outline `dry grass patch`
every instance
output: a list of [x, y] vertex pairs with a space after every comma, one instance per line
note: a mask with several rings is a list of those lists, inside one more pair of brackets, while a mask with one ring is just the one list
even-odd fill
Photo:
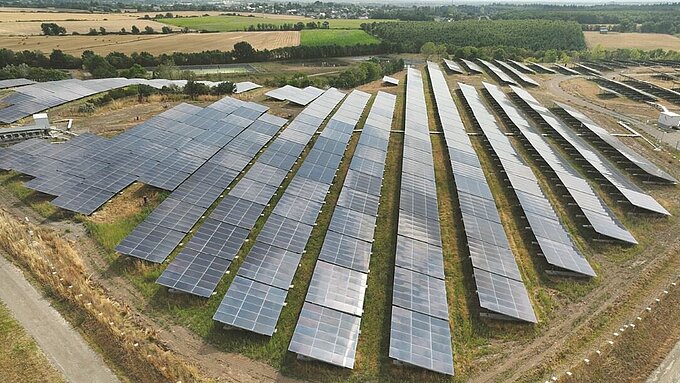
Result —
[[590, 48], [600, 45], [607, 49], [628, 48], [632, 48], [646, 50], [651, 50], [660, 48], [670, 50], [680, 50], [680, 38], [673, 35], [666, 34], [646, 33], [615, 33], [601, 34], [598, 32], [584, 32], [587, 45]]

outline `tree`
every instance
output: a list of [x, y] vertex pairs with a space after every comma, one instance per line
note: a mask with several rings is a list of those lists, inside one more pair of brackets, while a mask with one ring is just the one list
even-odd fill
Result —
[[124, 27], [120, 29], [120, 33], [123, 34], [127, 34], [126, 27], [125, 29]]
[[223, 81], [216, 86], [212, 89], [212, 93], [218, 95], [228, 95], [234, 93], [236, 90], [236, 86], [234, 83], [227, 81]]
[[248, 42], [242, 41], [244, 42], [239, 42], [234, 45], [233, 51], [233, 55], [235, 60], [241, 62], [245, 62], [253, 60], [255, 57], [257, 52]]
[[83, 54], [83, 65], [90, 73], [94, 78], [104, 78], [117, 77], [118, 74], [116, 70], [104, 57], [91, 53], [91, 51], [85, 51]]
[[167, 34], [172, 33], [172, 28], [167, 26], [163, 26], [161, 30], [163, 34]]
[[156, 93], [156, 89], [148, 85], [144, 84], [139, 84], [137, 88], [138, 90], [138, 101], [141, 102], [148, 99], [148, 97], [155, 93]]
[[100, 27], [99, 30], [101, 35], [106, 35], [107, 32], [105, 28], [104, 27]]
[[128, 78], [144, 78], [147, 76], [147, 72], [142, 66], [138, 64], [134, 64], [133, 66], [128, 69], [121, 71], [120, 75], [123, 77]]
[[82, 60], [74, 56], [67, 54], [60, 50], [53, 50], [51, 54], [49, 59], [51, 68], [67, 69], [76, 69], [82, 67]]
[[51, 36], [61, 35], [66, 34], [66, 30], [65, 28], [60, 26], [55, 23], [42, 23], [41, 25], [41, 29], [44, 35]]
[[146, 26], [144, 31], [146, 31], [143, 33], [148, 34], [154, 34], [155, 31], [154, 30], [151, 26]]
[[184, 93], [188, 95], [194, 100], [197, 96], [209, 94], [210, 93], [210, 89], [207, 85], [193, 81], [194, 80], [189, 80], [184, 87]]
[[443, 56], [447, 54], [447, 49], [445, 44], [436, 44], [432, 42], [427, 42], [422, 45], [420, 51], [426, 59], [428, 59], [433, 56]]
[[131, 28], [131, 33], [134, 34], [139, 34], [140, 32], [139, 28], [135, 25], [134, 24]]

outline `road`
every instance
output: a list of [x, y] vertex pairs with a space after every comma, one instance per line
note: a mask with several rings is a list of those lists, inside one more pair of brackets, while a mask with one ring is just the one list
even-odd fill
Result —
[[[549, 92], [571, 102], [575, 105], [588, 108], [595, 111], [611, 116], [630, 125], [635, 130], [642, 130], [649, 135], [655, 138], [655, 145], [658, 141], [662, 141], [672, 148], [680, 148], [680, 131], [675, 130], [667, 132], [662, 131], [654, 125], [630, 116], [619, 113], [590, 102], [582, 98], [571, 95], [562, 89], [559, 85], [563, 81], [574, 78], [574, 76], [559, 75], [552, 77], [546, 82], [546, 86]], [[646, 105], [642, 107], [650, 107]]]
[[25, 278], [20, 270], [8, 261], [0, 253], [0, 299], [6, 304], [13, 316], [35, 340], [38, 345], [57, 370], [61, 372], [68, 381], [74, 383], [118, 383], [118, 379], [111, 371], [100, 356], [92, 350], [82, 337], [50, 304]]
[[656, 370], [651, 374], [646, 383], [680, 383], [680, 342], [678, 342], [673, 349]]

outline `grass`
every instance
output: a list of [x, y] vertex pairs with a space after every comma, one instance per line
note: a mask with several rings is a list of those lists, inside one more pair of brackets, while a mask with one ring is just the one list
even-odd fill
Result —
[[347, 46], [351, 46], [359, 44], [379, 44], [380, 40], [362, 30], [305, 30], [301, 31], [300, 42], [301, 46], [326, 46], [330, 45]]
[[282, 18], [254, 17], [241, 16], [201, 16], [197, 17], [188, 17], [168, 19], [159, 19], [160, 22], [183, 28], [187, 27], [194, 30], [203, 30], [213, 32], [243, 31], [247, 29], [251, 26], [257, 26], [257, 24], [271, 24], [280, 26], [284, 24], [294, 24], [300, 22], [306, 23], [319, 21], [321, 22], [328, 21], [330, 29], [353, 29], [357, 30], [361, 28], [361, 24], [365, 23], [393, 21], [394, 20], [367, 20], [349, 19], [319, 20], [295, 18], [286, 19]]
[[24, 328], [14, 319], [5, 305], [0, 302], [0, 344], [0, 380], [7, 382], [66, 382], [60, 373], [53, 367], [32, 338], [26, 333]]

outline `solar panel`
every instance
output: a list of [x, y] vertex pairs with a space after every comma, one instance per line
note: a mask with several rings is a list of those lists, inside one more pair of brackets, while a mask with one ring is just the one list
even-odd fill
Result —
[[233, 187], [229, 194], [231, 196], [247, 200], [262, 205], [266, 205], [278, 189], [277, 187], [260, 182], [245, 177], [234, 187]]
[[289, 346], [289, 351], [311, 358], [331, 364], [348, 368], [353, 368], [355, 360], [356, 347], [360, 330], [360, 318], [355, 316], [310, 303], [305, 301]]
[[447, 59], [443, 60], [447, 68], [452, 72], [459, 74], [464, 74], [463, 70], [455, 61]]
[[237, 226], [248, 230], [252, 230], [265, 208], [265, 205], [258, 204], [251, 201], [228, 195], [221, 201], [211, 213], [210, 218]]
[[247, 279], [237, 275], [231, 285], [213, 317], [213, 320], [229, 325], [264, 335], [270, 336], [274, 333], [277, 320], [284, 305], [286, 291], [275, 287]]
[[309, 200], [305, 198], [284, 193], [282, 197], [278, 202], [273, 212], [274, 213], [288, 218], [294, 220], [311, 225], [314, 225], [322, 207], [322, 203]]
[[208, 218], [196, 232], [189, 242], [186, 244], [185, 249], [187, 249], [209, 254], [213, 256], [229, 260], [233, 260], [248, 235], [249, 231], [245, 229], [237, 227], [233, 225]]
[[395, 264], [400, 267], [440, 279], [444, 279], [443, 253], [441, 247], [435, 246], [419, 240], [399, 235], [397, 237], [397, 247]]
[[435, 246], [441, 246], [441, 239], [438, 219], [429, 219], [426, 217], [411, 213], [404, 210], [400, 210], [399, 213], [398, 234], [407, 237], [420, 240]]
[[480, 302], [482, 308], [514, 318], [529, 322], [536, 323], [537, 321], [534, 313], [525, 287], [523, 283], [515, 280], [481, 270], [475, 271], [475, 281], [477, 288], [477, 292]]
[[344, 187], [340, 194], [337, 202], [337, 206], [342, 206], [355, 211], [377, 217], [379, 202], [379, 195], [372, 195], [359, 191], [354, 190], [350, 188], [344, 188]]
[[184, 237], [184, 233], [167, 228], [150, 224], [152, 223], [142, 222], [133, 231], [117, 245], [116, 250], [117, 252], [156, 263], [162, 263], [173, 250], [177, 247]]
[[256, 242], [238, 271], [238, 275], [244, 277], [286, 290], [290, 287], [293, 278], [301, 258], [301, 254], [292, 252], [259, 242]]
[[382, 183], [382, 178], [357, 171], [351, 169], [347, 171], [344, 184], [347, 187], [354, 190], [366, 193], [372, 195], [379, 195], [381, 191]]
[[328, 230], [334, 231], [338, 233], [346, 235], [369, 242], [373, 242], [373, 234], [375, 226], [376, 217], [365, 214], [338, 206], [336, 207]]
[[450, 327], [447, 321], [402, 308], [397, 306], [392, 306], [389, 357], [416, 366], [448, 375], [454, 374]]
[[179, 232], [188, 233], [191, 229], [198, 221], [202, 216], [205, 211], [205, 208], [180, 201], [170, 197], [165, 199], [144, 221], [152, 224], [169, 228]]
[[328, 230], [325, 236], [322, 248], [319, 255], [319, 260], [346, 267], [347, 268], [367, 273], [369, 265], [369, 261], [371, 253], [372, 243]]
[[500, 83], [516, 85], [518, 83], [495, 65], [490, 62], [480, 59], [478, 59], [481, 64], [486, 67], [489, 71], [488, 73], [492, 74]]
[[399, 267], [395, 267], [395, 273], [393, 291], [393, 305], [408, 309], [442, 319], [448, 320], [448, 307], [446, 299], [446, 291], [444, 281], [440, 279]]
[[186, 249], [185, 248], [173, 261], [156, 281], [160, 285], [177, 290], [208, 298], [212, 293], [222, 277], [226, 272], [231, 263], [230, 261], [223, 258], [215, 257], [209, 254]]
[[342, 267], [321, 261], [316, 263], [316, 266], [310, 282], [306, 298], [306, 301], [330, 308], [350, 314], [361, 316], [367, 279], [367, 274]]
[[81, 213], [87, 215], [91, 214], [115, 195], [114, 193], [81, 183], [65, 191], [51, 202], [58, 207], [75, 212]]
[[280, 216], [276, 214], [271, 214], [265, 224], [257, 238], [257, 241], [273, 245], [283, 249], [298, 253], [302, 253], [313, 228], [313, 226]]

